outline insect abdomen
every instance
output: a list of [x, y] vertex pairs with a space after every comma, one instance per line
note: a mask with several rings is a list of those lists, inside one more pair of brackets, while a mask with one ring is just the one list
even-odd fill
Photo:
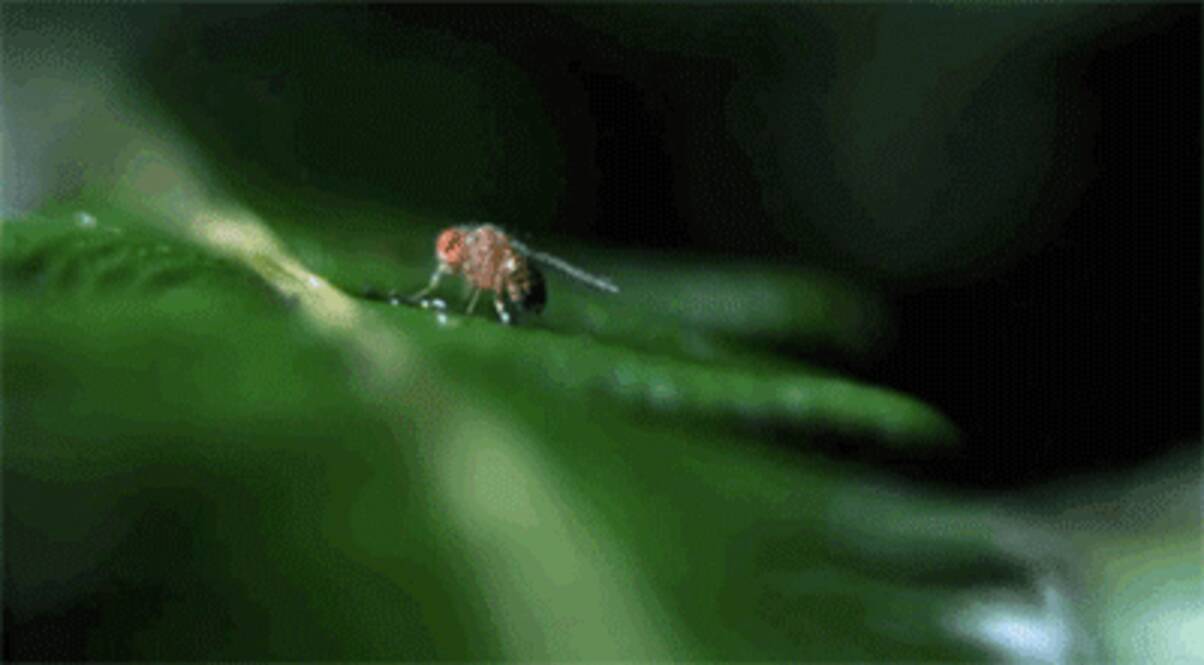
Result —
[[[516, 303], [524, 310], [538, 313], [543, 309], [546, 303], [546, 289], [543, 275], [530, 263], [523, 261], [521, 267], [523, 274], [523, 280], [510, 281], [511, 291], [509, 295], [512, 302]], [[517, 285], [521, 289], [515, 289]]]

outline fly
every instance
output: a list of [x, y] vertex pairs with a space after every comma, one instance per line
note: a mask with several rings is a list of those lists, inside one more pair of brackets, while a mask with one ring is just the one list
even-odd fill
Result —
[[540, 312], [547, 302], [546, 287], [539, 265], [550, 267], [593, 288], [612, 293], [619, 293], [619, 288], [607, 279], [593, 275], [554, 256], [530, 249], [494, 225], [485, 224], [476, 226], [458, 226], [444, 229], [435, 240], [435, 252], [438, 264], [426, 288], [412, 296], [411, 300], [418, 301], [435, 289], [445, 275], [460, 275], [473, 288], [466, 312], [471, 315], [482, 291], [491, 291], [498, 318], [505, 324], [511, 324], [512, 318], [507, 303], [522, 311]]

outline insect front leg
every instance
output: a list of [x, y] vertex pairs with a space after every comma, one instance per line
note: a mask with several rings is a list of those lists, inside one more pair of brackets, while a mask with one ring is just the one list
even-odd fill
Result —
[[428, 286], [410, 297], [411, 301], [416, 302], [431, 292], [436, 288], [447, 271], [445, 267], [440, 265], [431, 276]]

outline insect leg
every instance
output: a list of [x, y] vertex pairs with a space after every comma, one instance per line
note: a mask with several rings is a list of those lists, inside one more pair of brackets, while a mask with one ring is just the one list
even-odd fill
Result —
[[481, 292], [481, 288], [474, 288], [473, 292], [466, 310], [466, 314], [471, 315], [475, 307]]
[[493, 303], [499, 319], [504, 325], [511, 325], [511, 316], [509, 312], [506, 308], [504, 298], [499, 294], [494, 297]]
[[439, 266], [431, 276], [428, 286], [410, 297], [410, 301], [417, 301], [425, 296], [435, 289], [446, 272], [443, 266]]

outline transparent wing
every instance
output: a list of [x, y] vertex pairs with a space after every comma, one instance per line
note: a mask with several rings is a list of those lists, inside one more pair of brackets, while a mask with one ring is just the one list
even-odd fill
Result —
[[555, 256], [539, 251], [532, 251], [525, 247], [519, 247], [531, 259], [542, 265], [550, 267], [567, 276], [599, 290], [614, 293], [619, 293], [619, 287], [606, 278], [594, 275], [567, 262]]

